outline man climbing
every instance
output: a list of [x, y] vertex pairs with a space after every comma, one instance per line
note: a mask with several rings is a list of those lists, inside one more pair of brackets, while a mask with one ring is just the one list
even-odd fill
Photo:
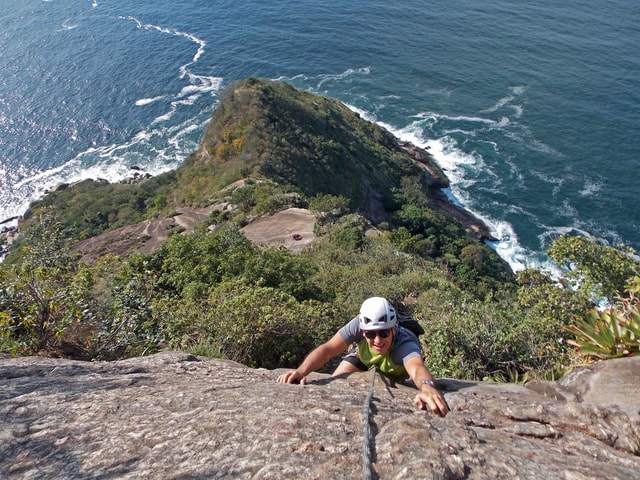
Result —
[[387, 300], [381, 297], [371, 297], [364, 301], [360, 309], [360, 313], [337, 332], [330, 340], [313, 350], [296, 370], [292, 370], [281, 375], [276, 380], [281, 383], [306, 383], [306, 376], [322, 367], [332, 358], [342, 353], [352, 344], [357, 344], [357, 350], [348, 353], [337, 367], [332, 376], [367, 370], [373, 365], [383, 374], [395, 380], [411, 379], [419, 390], [413, 402], [420, 409], [428, 409], [440, 416], [444, 416], [450, 411], [446, 401], [435, 385], [432, 376], [424, 364], [420, 344], [414, 333], [398, 324], [398, 317], [394, 308]]

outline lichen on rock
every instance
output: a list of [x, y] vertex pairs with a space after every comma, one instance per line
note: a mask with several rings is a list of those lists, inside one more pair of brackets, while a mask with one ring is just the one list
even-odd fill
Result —
[[[312, 373], [306, 386], [276, 384], [277, 371], [251, 369], [233, 362], [171, 352], [115, 362], [84, 362], [34, 357], [0, 359], [0, 470], [5, 479], [152, 478], [156, 479], [213, 478], [359, 478], [363, 470], [363, 405], [369, 390], [372, 372], [337, 378]], [[455, 478], [484, 479], [507, 478], [591, 478], [630, 479], [640, 471], [640, 418], [637, 397], [624, 408], [584, 402], [577, 396], [545, 396], [525, 386], [444, 379], [438, 381], [452, 410], [444, 419], [412, 408], [413, 388], [392, 383], [380, 376], [375, 381], [370, 417], [373, 478]], [[640, 359], [636, 358], [616, 366], [633, 385], [624, 386], [639, 391]], [[573, 388], [589, 383], [593, 389], [599, 378], [581, 371], [573, 374]], [[553, 388], [567, 389], [553, 381]], [[636, 402], [636, 414], [629, 404]]]

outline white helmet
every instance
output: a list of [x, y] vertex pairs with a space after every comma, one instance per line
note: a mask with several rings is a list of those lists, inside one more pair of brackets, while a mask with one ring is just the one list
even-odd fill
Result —
[[391, 328], [397, 325], [397, 316], [394, 308], [385, 298], [379, 297], [372, 297], [365, 300], [360, 308], [359, 319], [359, 324], [362, 330], [378, 330]]

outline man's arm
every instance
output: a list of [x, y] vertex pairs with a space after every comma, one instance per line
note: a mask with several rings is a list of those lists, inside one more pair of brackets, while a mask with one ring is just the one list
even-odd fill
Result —
[[276, 382], [283, 383], [292, 383], [299, 382], [302, 384], [306, 383], [306, 376], [310, 373], [317, 370], [326, 364], [332, 358], [338, 355], [347, 349], [348, 345], [339, 333], [336, 333], [330, 340], [313, 350], [296, 370], [292, 370], [278, 377]]
[[433, 378], [423, 362], [421, 356], [414, 356], [405, 361], [404, 365], [407, 372], [415, 384], [419, 391], [414, 400], [416, 407], [420, 409], [425, 409], [429, 408], [435, 414], [444, 417], [449, 411], [449, 407], [446, 401], [440, 392], [435, 387], [423, 382], [428, 381], [433, 382]]

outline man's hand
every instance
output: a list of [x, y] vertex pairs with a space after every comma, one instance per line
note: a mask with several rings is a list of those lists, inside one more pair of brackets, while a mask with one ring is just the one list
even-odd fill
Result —
[[[338, 331], [328, 342], [319, 346], [310, 353], [296, 370], [291, 370], [284, 374], [277, 377], [276, 381], [280, 383], [295, 383], [306, 384], [306, 375], [317, 370], [327, 363], [328, 360], [338, 355], [347, 349], [348, 346]], [[300, 372], [306, 372], [304, 374]]]
[[303, 385], [306, 384], [306, 376], [301, 375], [297, 370], [291, 370], [277, 377], [276, 381], [279, 383], [296, 383], [298, 382]]
[[421, 410], [430, 410], [435, 414], [439, 416], [444, 417], [450, 410], [446, 401], [439, 391], [435, 388], [427, 385], [422, 386], [426, 388], [421, 389], [414, 399], [414, 405]]

